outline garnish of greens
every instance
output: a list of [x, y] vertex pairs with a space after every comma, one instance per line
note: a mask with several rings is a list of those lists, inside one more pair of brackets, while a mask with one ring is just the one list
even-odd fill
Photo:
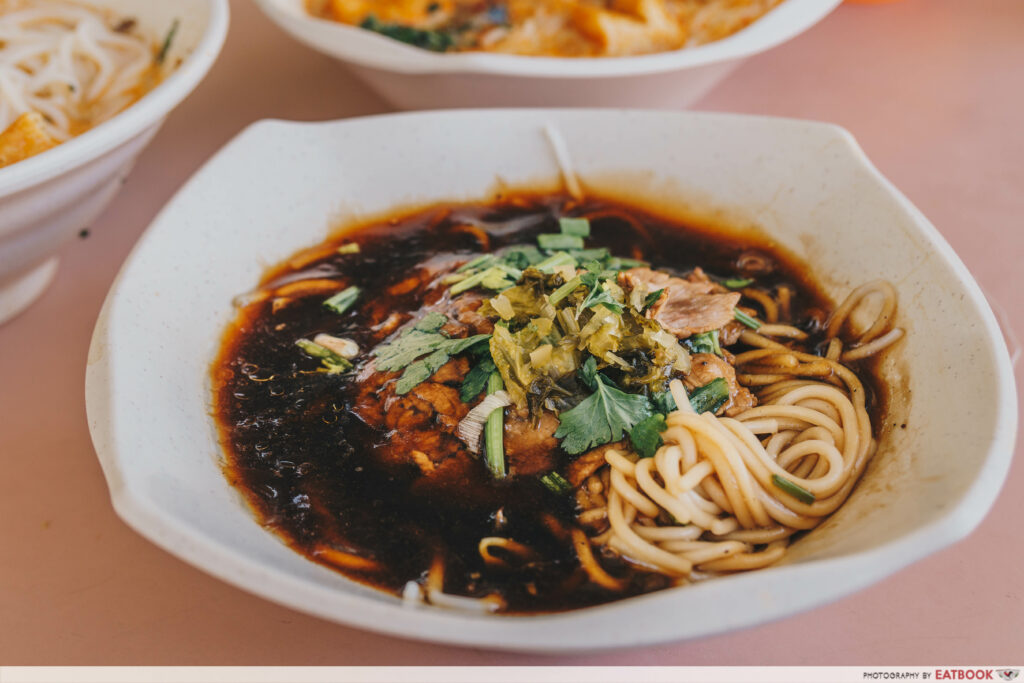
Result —
[[762, 323], [737, 308], [734, 311], [734, 315], [735, 319], [744, 325], [756, 331], [759, 329]]
[[448, 318], [441, 313], [431, 312], [392, 341], [378, 346], [373, 352], [378, 370], [385, 371], [405, 370], [396, 383], [396, 394], [405, 394], [429, 378], [453, 356], [469, 351], [477, 345], [485, 343], [491, 335], [477, 335], [466, 338], [450, 338], [440, 331]]
[[718, 329], [712, 331], [693, 335], [684, 341], [685, 346], [693, 353], [707, 353], [722, 356], [723, 354], [720, 344]]
[[338, 374], [344, 372], [353, 368], [353, 364], [349, 361], [334, 351], [328, 348], [308, 339], [303, 338], [296, 341], [296, 345], [298, 346], [309, 355], [321, 360], [322, 369], [329, 374]]
[[361, 28], [375, 32], [392, 39], [420, 48], [437, 52], [445, 52], [453, 47], [455, 42], [450, 32], [439, 30], [427, 30], [396, 23], [387, 23], [379, 21], [375, 16], [370, 15], [360, 24]]
[[[405, 394], [429, 378], [454, 356], [465, 353], [472, 361], [458, 393], [465, 404], [503, 390], [515, 408], [526, 409], [536, 417], [542, 409], [558, 414], [559, 424], [554, 434], [567, 454], [575, 455], [628, 437], [640, 457], [652, 457], [661, 444], [667, 415], [677, 408], [667, 385], [671, 379], [690, 372], [690, 353], [723, 354], [717, 330], [694, 335], [682, 342], [646, 314], [665, 292], [636, 287], [627, 292], [619, 283], [619, 272], [647, 263], [613, 257], [606, 248], [586, 249], [584, 241], [592, 232], [587, 219], [561, 218], [558, 233], [539, 234], [537, 245], [518, 245], [471, 259], [443, 280], [453, 298], [473, 288], [491, 292], [477, 312], [494, 322], [494, 332], [461, 339], [451, 338], [442, 332], [447, 316], [434, 311], [373, 351], [379, 371], [402, 371], [394, 386], [397, 394]], [[488, 414], [484, 428], [484, 461], [495, 478], [503, 478], [507, 472], [503, 443], [504, 408]], [[696, 413], [716, 412], [730, 399], [727, 380], [718, 378], [694, 390], [688, 398]], [[351, 363], [311, 341], [300, 340], [300, 345], [333, 372]], [[352, 286], [327, 300], [325, 306], [341, 314], [350, 308], [361, 294]], [[539, 480], [554, 493], [564, 493], [572, 488], [559, 474], [550, 471]], [[736, 309], [736, 319], [751, 326], [760, 324]], [[743, 287], [749, 282], [736, 280], [726, 283]]]
[[345, 313], [355, 302], [361, 293], [361, 288], [354, 286], [350, 286], [326, 300], [323, 304], [325, 307], [339, 314]]
[[595, 392], [575, 407], [560, 414], [560, 424], [554, 436], [562, 439], [561, 446], [568, 454], [580, 454], [603, 444], [621, 440], [624, 434], [651, 414], [650, 401], [643, 395], [626, 393], [618, 389], [596, 369], [596, 360], [591, 356], [580, 370], [580, 379]]
[[[492, 475], [498, 479], [506, 477], [506, 468], [503, 444], [504, 432], [504, 408], [496, 408], [488, 417], [484, 428], [485, 462]], [[492, 372], [487, 383], [487, 394], [493, 394], [503, 389], [502, 377], [496, 372]]]
[[814, 494], [786, 478], [773, 473], [772, 478], [773, 483], [776, 487], [792, 496], [801, 502], [809, 505], [814, 503], [816, 499]]
[[180, 24], [180, 21], [176, 18], [173, 22], [165, 37], [157, 54], [155, 60], [157, 65], [162, 65], [166, 59], [172, 45]]

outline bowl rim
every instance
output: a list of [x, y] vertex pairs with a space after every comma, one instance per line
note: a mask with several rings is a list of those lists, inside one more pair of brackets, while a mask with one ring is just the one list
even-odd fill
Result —
[[296, 0], [256, 0], [259, 7], [276, 23], [302, 42], [309, 42], [307, 32], [313, 31], [322, 36], [331, 36], [334, 56], [363, 66], [408, 74], [448, 74], [464, 73], [543, 78], [596, 78], [651, 75], [737, 60], [774, 47], [798, 35], [816, 24], [841, 4], [842, 0], [786, 0], [751, 24], [730, 36], [702, 45], [647, 55], [591, 58], [542, 57], [482, 52], [435, 53], [399, 42], [357, 27], [316, 17], [296, 6]]
[[842, 572], [846, 582], [792, 596], [783, 604], [762, 605], [754, 618], [737, 614], [721, 616], [712, 628], [677, 622], [675, 628], [599, 630], [609, 635], [597, 639], [590, 620], [599, 621], [626, 605], [650, 607], [663, 616], [680, 597], [675, 592], [657, 592], [599, 606], [552, 614], [480, 616], [434, 609], [409, 609], [398, 603], [330, 589], [268, 565], [248, 561], [241, 552], [196, 533], [127, 486], [119, 469], [120, 456], [112, 427], [113, 388], [110, 363], [111, 321], [129, 264], [155, 233], [154, 228], [169, 221], [181, 199], [204, 180], [201, 174], [221, 156], [231, 155], [276, 128], [328, 129], [372, 120], [485, 115], [499, 111], [528, 116], [590, 112], [619, 113], [624, 110], [471, 109], [445, 112], [409, 112], [314, 123], [265, 120], [251, 124], [208, 161], [159, 212], [132, 251], [110, 289], [93, 332], [85, 385], [90, 432], [108, 485], [115, 510], [125, 523], [163, 549], [225, 582], [272, 602], [335, 622], [391, 636], [508, 651], [558, 653], [627, 648], [711, 635], [786, 617], [834, 601], [871, 584], [965, 537], [980, 523], [994, 503], [1011, 463], [1017, 428], [1017, 392], [1010, 359], [1000, 327], [977, 283], [949, 244], [923, 214], [876, 169], [847, 130], [832, 124], [776, 117], [706, 112], [636, 112], [648, 115], [702, 119], [723, 118], [797, 123], [829, 132], [847, 155], [864, 169], [894, 202], [894, 210], [907, 212], [934, 253], [952, 269], [987, 332], [984, 346], [996, 366], [995, 390], [999, 407], [983, 462], [974, 481], [958, 501], [928, 523], [881, 546], [844, 555], [765, 569], [686, 587], [686, 592], [701, 591], [714, 597], [753, 582], [766, 591], [806, 578], [809, 586], [823, 573]]
[[201, 82], [216, 60], [227, 37], [230, 12], [227, 0], [203, 0], [209, 8], [208, 20], [200, 40], [179, 66], [155, 88], [127, 108], [109, 119], [79, 135], [49, 150], [4, 168], [0, 168], [0, 197], [4, 197], [49, 180], [86, 164], [157, 123], [183, 101]]

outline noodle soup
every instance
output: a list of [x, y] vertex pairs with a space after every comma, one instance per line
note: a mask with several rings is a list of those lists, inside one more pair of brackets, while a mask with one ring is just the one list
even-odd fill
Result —
[[574, 57], [609, 57], [657, 53], [705, 44], [724, 38], [744, 28], [778, 5], [782, 0], [636, 0], [628, 2], [609, 2], [589, 0], [494, 0], [487, 2], [472, 0], [395, 0], [384, 2], [368, 2], [364, 0], [307, 0], [306, 7], [314, 16], [358, 26], [411, 45], [436, 52], [459, 51], [478, 51], [535, 56]]
[[[872, 374], [872, 358], [903, 335], [894, 324], [896, 294], [886, 282], [870, 282], [834, 308], [802, 265], [765, 245], [699, 232], [631, 206], [605, 200], [523, 195], [492, 204], [436, 206], [346, 233], [343, 238], [300, 253], [268, 274], [258, 289], [236, 301], [239, 310], [212, 368], [215, 410], [227, 459], [225, 475], [246, 497], [262, 523], [311, 560], [412, 602], [509, 613], [549, 612], [592, 605], [771, 564], [844, 502], [873, 454], [886, 394]], [[882, 301], [868, 326], [851, 330], [850, 317], [868, 299]]]
[[162, 76], [162, 62], [173, 36], [173, 26], [162, 44], [147, 36], [140, 35], [134, 19], [116, 15], [107, 10], [64, 0], [0, 0], [0, 167], [12, 164], [47, 150], [109, 119], [129, 106], [158, 84]]

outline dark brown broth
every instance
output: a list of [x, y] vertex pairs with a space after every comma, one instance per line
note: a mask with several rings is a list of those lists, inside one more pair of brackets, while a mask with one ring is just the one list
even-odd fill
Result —
[[[573, 500], [550, 493], [532, 477], [494, 482], [482, 465], [468, 478], [425, 489], [415, 486], [419, 471], [381, 467], [374, 455], [385, 433], [362, 423], [349, 409], [354, 396], [354, 379], [315, 372], [318, 363], [297, 350], [294, 340], [323, 332], [357, 341], [366, 360], [370, 338], [362, 310], [368, 299], [395, 311], [414, 313], [423, 302], [420, 291], [389, 298], [384, 290], [403, 279], [418, 263], [445, 253], [473, 256], [481, 251], [474, 235], [450, 229], [459, 224], [477, 225], [490, 236], [492, 250], [513, 244], [532, 243], [539, 232], [555, 232], [565, 198], [524, 196], [491, 204], [432, 207], [345, 233], [336, 243], [355, 241], [361, 245], [360, 254], [330, 255], [303, 266], [301, 271], [340, 277], [364, 290], [362, 303], [340, 316], [321, 306], [324, 296], [310, 296], [273, 313], [269, 301], [245, 307], [225, 335], [220, 355], [213, 365], [216, 414], [226, 455], [225, 476], [245, 494], [261, 522], [297, 551], [356, 580], [398, 594], [407, 581], [423, 578], [436, 552], [445, 558], [445, 592], [478, 597], [500, 592], [512, 613], [548, 612], [588, 606], [666, 587], [670, 580], [610, 557], [601, 559], [610, 572], [627, 579], [628, 589], [616, 594], [586, 582], [563, 530], [574, 523]], [[737, 258], [755, 249], [775, 265], [772, 273], [758, 277], [757, 286], [770, 287], [784, 283], [794, 289], [793, 322], [805, 325], [811, 310], [830, 311], [830, 303], [795, 260], [753, 239], [701, 232], [622, 204], [591, 198], [571, 213], [606, 216], [593, 219], [588, 247], [609, 247], [615, 255], [646, 259], [656, 268], [681, 274], [698, 265], [715, 276], [739, 276]], [[514, 570], [486, 569], [476, 548], [481, 538], [498, 534], [534, 547], [543, 560]], [[377, 560], [383, 569], [368, 571], [339, 568], [315, 553], [323, 545]], [[263, 284], [287, 279], [297, 272], [284, 264], [268, 273]], [[506, 522], [496, 529], [499, 509]]]

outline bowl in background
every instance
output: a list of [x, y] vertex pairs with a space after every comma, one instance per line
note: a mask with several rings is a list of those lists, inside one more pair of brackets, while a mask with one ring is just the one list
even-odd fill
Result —
[[789, 40], [814, 25], [840, 4], [841, 0], [787, 0], [744, 29], [721, 40], [699, 46], [655, 54], [626, 57], [576, 58], [535, 57], [481, 52], [435, 53], [407, 45], [360, 28], [315, 17], [306, 12], [303, 0], [257, 0], [261, 8], [278, 25], [302, 43], [345, 62], [353, 73], [389, 102], [402, 109], [426, 109], [460, 107], [580, 107], [685, 108], [704, 95], [745, 58]]
[[228, 0], [182, 0], [173, 3], [132, 0], [89, 0], [93, 6], [110, 8], [118, 15], [135, 18], [143, 34], [163, 37], [176, 19], [180, 22], [165, 62], [177, 65], [156, 88], [119, 114], [80, 135], [38, 155], [0, 169], [0, 324], [14, 316], [42, 294], [55, 274], [58, 262], [56, 253], [65, 242], [97, 217], [117, 192], [135, 160], [159, 128], [167, 114], [192, 92], [209, 70], [223, 45], [228, 25]]
[[[869, 585], [970, 533], [992, 505], [1009, 467], [1016, 427], [1017, 400], [1009, 358], [995, 319], [973, 278], [933, 226], [871, 165], [848, 132], [828, 124], [749, 116], [639, 111], [518, 109], [401, 114], [323, 123], [259, 122], [245, 130], [193, 176], [147, 229], [119, 274], [101, 312], [90, 348], [86, 387], [89, 426], [117, 513], [138, 532], [182, 559], [252, 593], [324, 618], [395, 635], [480, 647], [553, 652], [627, 647], [710, 634], [774, 619], [815, 607]], [[412, 205], [484, 199], [515, 187], [554, 192], [562, 188], [556, 159], [542, 130], [549, 124], [560, 130], [585, 190], [686, 219], [760, 230], [810, 265], [813, 276], [837, 301], [860, 283], [883, 277], [894, 283], [902, 301], [897, 323], [908, 335], [884, 355], [878, 371], [892, 389], [891, 406], [879, 430], [879, 450], [846, 504], [823, 524], [792, 545], [779, 565], [568, 612], [530, 616], [466, 614], [433, 606], [404, 608], [400, 599], [358, 584], [294, 552], [260, 523], [220, 470], [222, 455], [213, 418], [209, 372], [226, 326], [236, 313], [231, 300], [256, 285], [265, 268], [325, 239], [341, 220], [354, 223]]]

